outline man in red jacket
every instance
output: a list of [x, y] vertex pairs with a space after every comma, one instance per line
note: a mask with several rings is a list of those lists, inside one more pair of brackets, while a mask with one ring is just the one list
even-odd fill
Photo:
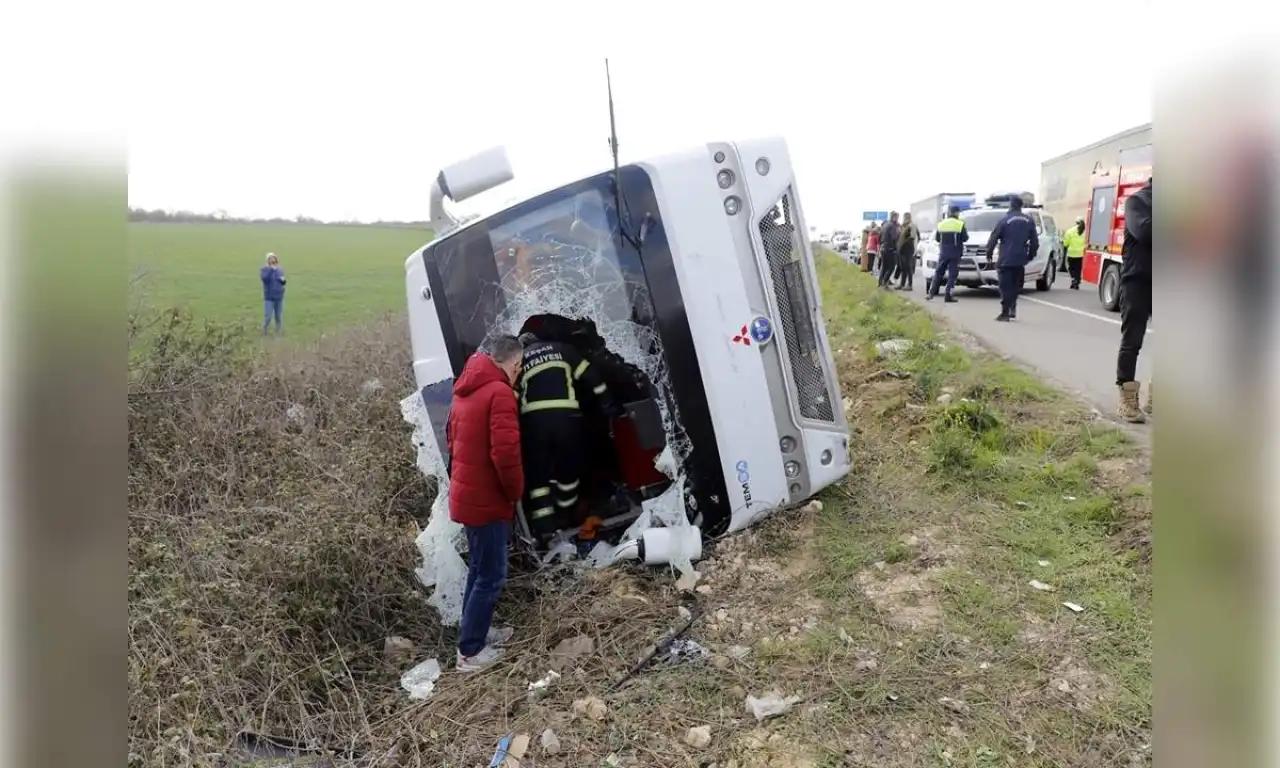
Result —
[[511, 638], [512, 629], [492, 627], [494, 607], [507, 578], [509, 534], [515, 506], [525, 491], [518, 412], [513, 386], [518, 377], [523, 357], [522, 344], [513, 336], [500, 336], [493, 340], [486, 351], [474, 353], [455, 382], [446, 431], [449, 460], [449, 504], [451, 520], [464, 526], [468, 544], [469, 569], [464, 596], [456, 667], [464, 673], [481, 669], [500, 659], [503, 652], [500, 646]]

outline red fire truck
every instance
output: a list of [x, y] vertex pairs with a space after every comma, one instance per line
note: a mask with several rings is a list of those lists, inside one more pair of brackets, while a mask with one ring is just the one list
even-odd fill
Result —
[[1147, 145], [1121, 151], [1119, 164], [1113, 167], [1095, 167], [1091, 177], [1091, 197], [1086, 214], [1085, 247], [1082, 269], [1082, 281], [1098, 286], [1100, 302], [1109, 311], [1119, 311], [1119, 299], [1121, 251], [1124, 237], [1124, 208], [1128, 196], [1142, 188], [1152, 175], [1154, 156], [1153, 145]]

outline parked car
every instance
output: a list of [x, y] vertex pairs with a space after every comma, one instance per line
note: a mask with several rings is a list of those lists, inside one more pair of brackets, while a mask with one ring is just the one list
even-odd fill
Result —
[[[1005, 216], [1008, 210], [1008, 203], [993, 197], [988, 199], [987, 204], [962, 211], [960, 215], [970, 236], [960, 262], [957, 285], [976, 288], [998, 287], [998, 278], [992, 255], [987, 253], [987, 241], [997, 222]], [[1055, 281], [1064, 250], [1055, 219], [1036, 205], [1024, 205], [1024, 211], [1036, 224], [1039, 241], [1037, 257], [1027, 265], [1024, 281], [1035, 283], [1037, 290], [1049, 291]], [[936, 268], [939, 247], [931, 239], [921, 243], [917, 252], [917, 262], [925, 280], [931, 279]]]

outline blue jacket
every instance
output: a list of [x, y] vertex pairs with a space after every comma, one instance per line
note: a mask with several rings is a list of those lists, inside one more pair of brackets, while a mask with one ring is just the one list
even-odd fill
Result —
[[949, 216], [939, 223], [935, 232], [935, 241], [939, 243], [939, 261], [958, 260], [963, 254], [963, 244], [969, 240], [968, 232], [963, 221], [957, 217]]
[[1011, 268], [1024, 267], [1035, 258], [1039, 247], [1039, 243], [1035, 225], [1031, 218], [1020, 211], [1010, 210], [991, 233], [987, 246], [988, 254], [994, 254], [999, 243], [999, 251], [996, 263], [997, 268]]
[[282, 270], [278, 267], [263, 266], [260, 271], [260, 275], [263, 286], [264, 301], [274, 301], [283, 300], [286, 281]]

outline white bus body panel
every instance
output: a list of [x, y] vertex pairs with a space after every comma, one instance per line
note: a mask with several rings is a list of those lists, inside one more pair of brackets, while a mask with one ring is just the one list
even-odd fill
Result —
[[[778, 446], [779, 436], [770, 416], [769, 392], [758, 346], [734, 343], [732, 339], [757, 313], [748, 303], [744, 277], [734, 256], [734, 246], [716, 177], [716, 170], [704, 147], [638, 165], [649, 172], [661, 210], [701, 371], [732, 510], [730, 532], [748, 526], [766, 512], [788, 503], [788, 487]], [[740, 462], [746, 462], [746, 486], [739, 476]], [[752, 215], [746, 208], [736, 215]]]

